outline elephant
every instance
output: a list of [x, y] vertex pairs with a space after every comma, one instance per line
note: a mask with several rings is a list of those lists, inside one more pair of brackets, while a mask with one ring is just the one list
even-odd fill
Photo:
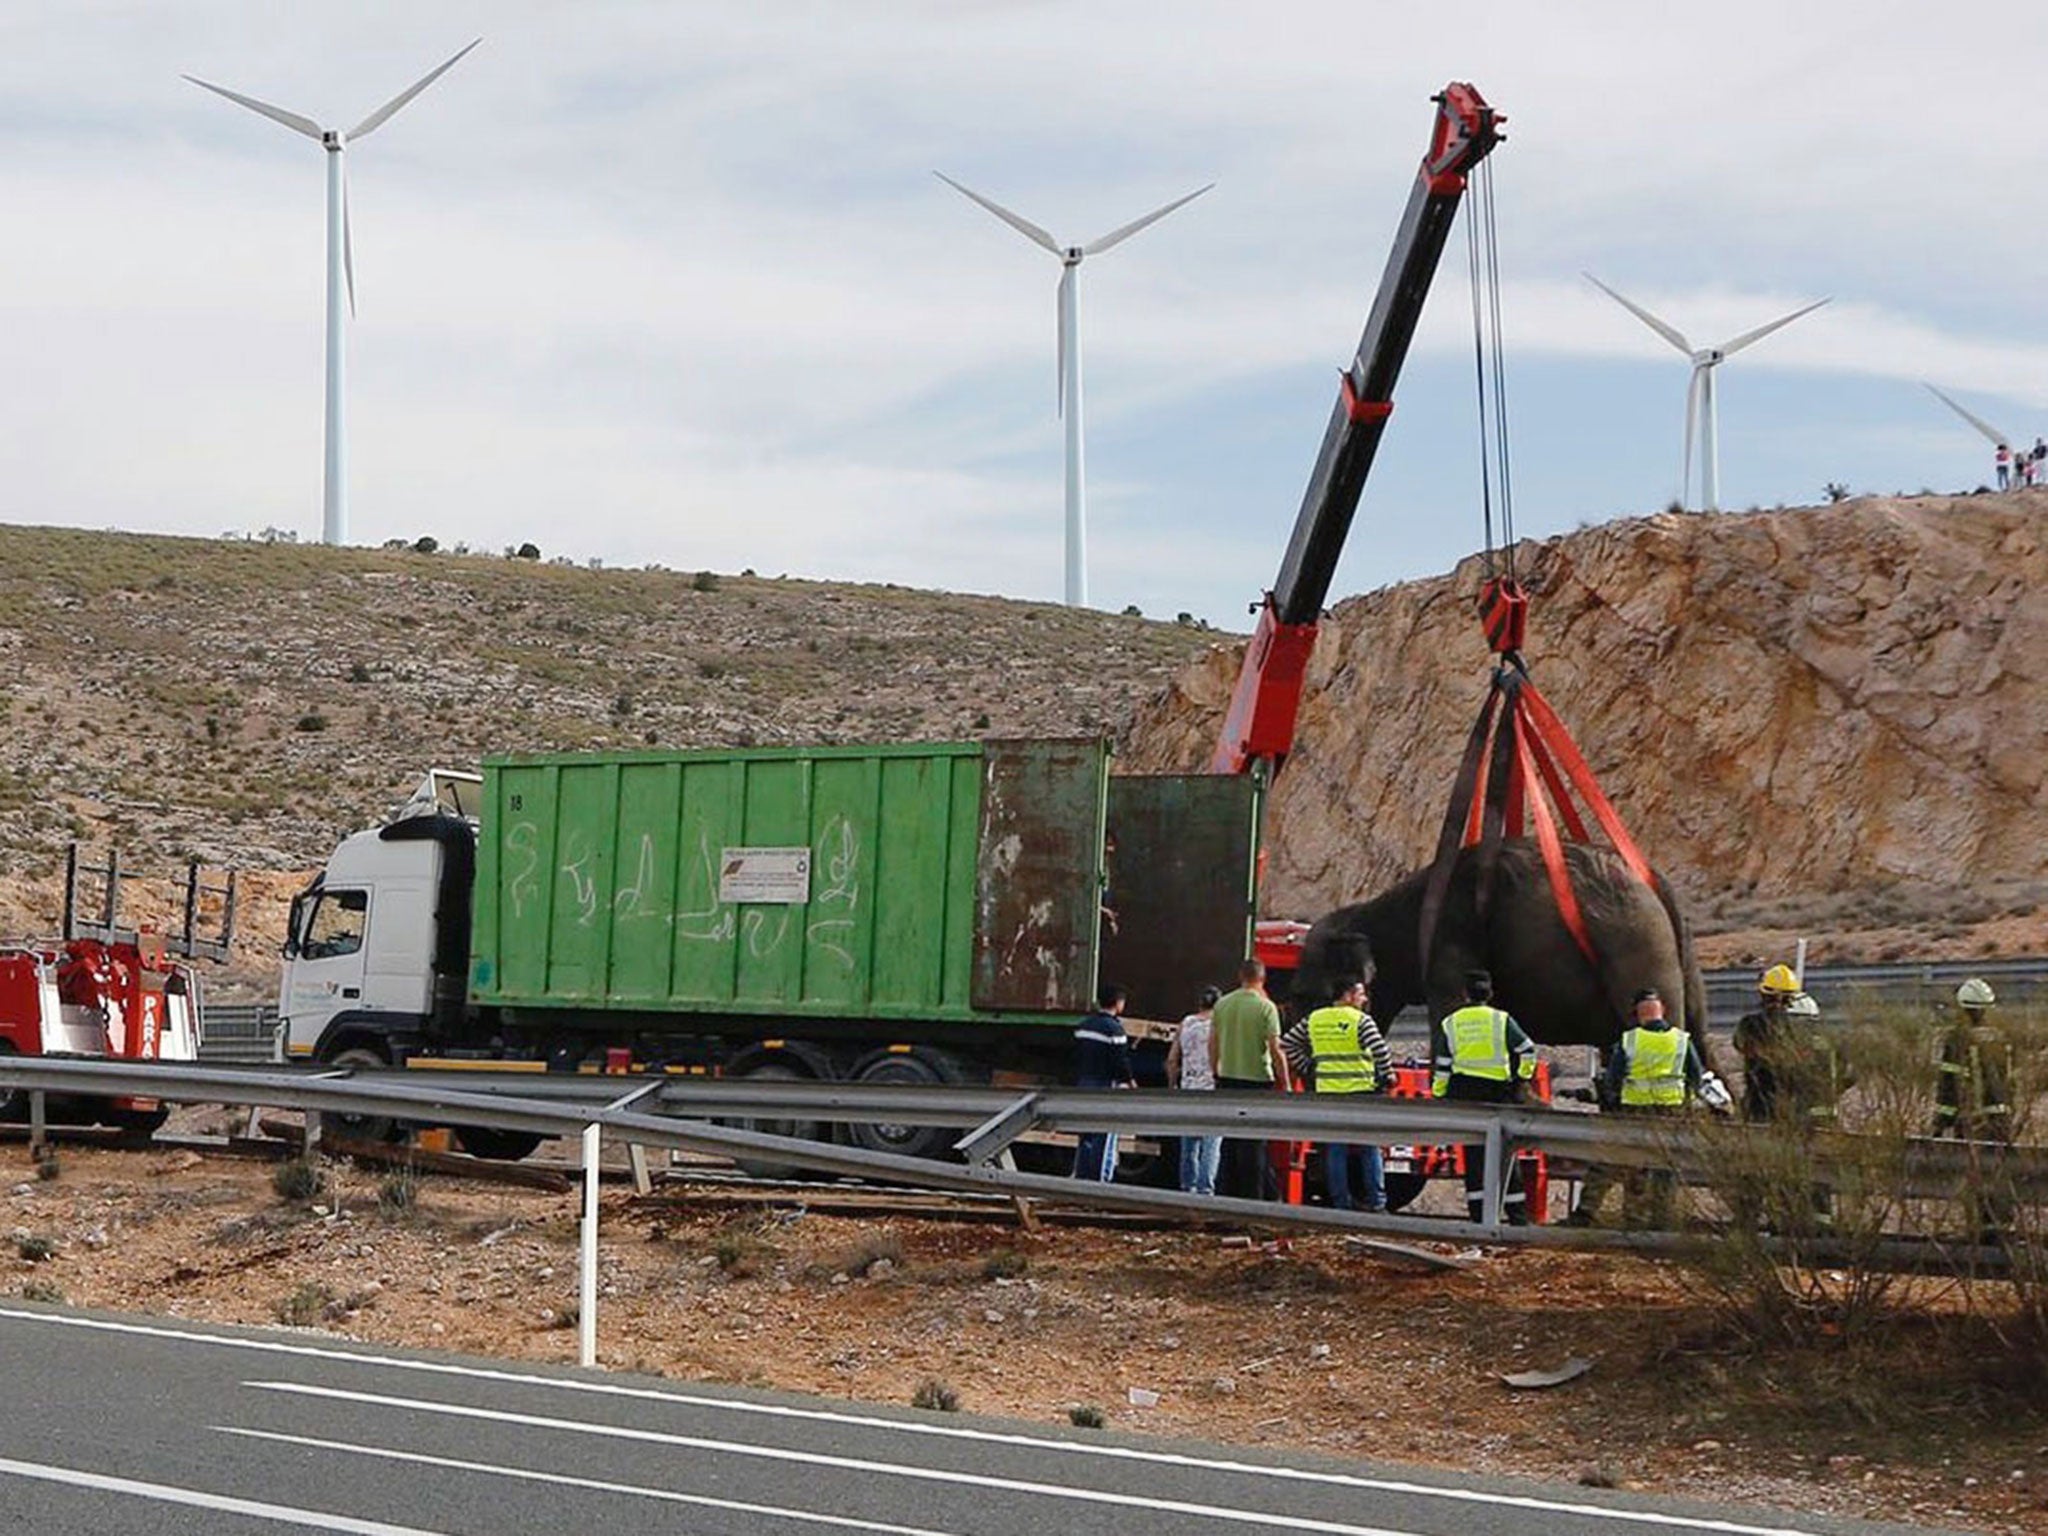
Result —
[[1638, 881], [1619, 856], [1599, 846], [1574, 842], [1564, 844], [1565, 861], [1599, 964], [1590, 963], [1564, 922], [1535, 841], [1524, 837], [1500, 843], [1490, 902], [1483, 918], [1478, 910], [1479, 849], [1458, 851], [1426, 976], [1420, 958], [1419, 919], [1430, 871], [1420, 870], [1370, 900], [1335, 910], [1311, 925], [1291, 987], [1292, 996], [1314, 1007], [1343, 977], [1370, 977], [1372, 1011], [1386, 1021], [1411, 1004], [1426, 1003], [1431, 1019], [1440, 1019], [1464, 1002], [1463, 977], [1473, 968], [1491, 971], [1497, 1000], [1539, 1044], [1610, 1046], [1632, 1022], [1634, 994], [1654, 986], [1695, 1041], [1703, 1065], [1713, 1067], [1702, 977], [1684, 915], [1662, 880], [1654, 890]]

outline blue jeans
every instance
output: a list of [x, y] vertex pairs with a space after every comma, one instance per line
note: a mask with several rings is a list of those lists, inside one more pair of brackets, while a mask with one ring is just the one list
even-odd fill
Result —
[[1383, 1152], [1378, 1145], [1352, 1145], [1325, 1143], [1324, 1152], [1327, 1196], [1332, 1207], [1339, 1210], [1355, 1210], [1352, 1191], [1353, 1161], [1362, 1178], [1364, 1207], [1369, 1210], [1384, 1210], [1386, 1202]]
[[1073, 1173], [1076, 1178], [1107, 1183], [1114, 1182], [1117, 1163], [1117, 1136], [1113, 1133], [1085, 1133], [1078, 1138]]
[[1222, 1140], [1220, 1136], [1180, 1138], [1179, 1186], [1182, 1191], [1211, 1196], [1215, 1195]]

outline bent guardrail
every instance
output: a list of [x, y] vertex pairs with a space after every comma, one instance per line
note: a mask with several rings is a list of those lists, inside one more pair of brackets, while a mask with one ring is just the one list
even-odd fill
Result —
[[[935, 1187], [1023, 1193], [1185, 1214], [1230, 1217], [1267, 1226], [1316, 1226], [1565, 1246], [1659, 1248], [1661, 1234], [1505, 1227], [1495, 1189], [1480, 1222], [1346, 1212], [1098, 1185], [999, 1167], [1001, 1152], [1027, 1129], [1154, 1136], [1219, 1135], [1268, 1140], [1485, 1144], [1494, 1170], [1524, 1147], [1579, 1162], [1674, 1169], [1682, 1178], [1704, 1179], [1738, 1127], [1697, 1127], [1526, 1106], [1267, 1093], [978, 1088], [621, 1075], [465, 1072], [452, 1082], [418, 1071], [143, 1064], [46, 1057], [0, 1060], [0, 1087], [76, 1095], [138, 1092], [176, 1101], [268, 1106], [327, 1114], [378, 1116], [573, 1137], [593, 1123], [643, 1145], [700, 1151]], [[713, 1122], [779, 1120], [848, 1124], [879, 1121], [957, 1129], [964, 1166], [784, 1136]], [[1907, 1148], [1915, 1182], [1937, 1196], [1988, 1150], [1982, 1145], [1927, 1138]], [[2048, 1200], [2048, 1147], [1994, 1149], [2023, 1195]], [[1816, 1182], [1853, 1154], [1855, 1137], [1822, 1133], [1810, 1142]]]

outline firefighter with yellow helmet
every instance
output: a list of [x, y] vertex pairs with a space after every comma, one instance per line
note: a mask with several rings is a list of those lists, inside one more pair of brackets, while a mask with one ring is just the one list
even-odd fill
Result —
[[1967, 1216], [1984, 1240], [1995, 1241], [2010, 1224], [2016, 1201], [1995, 1149], [2011, 1143], [2015, 1129], [2012, 1102], [2015, 1054], [2012, 1041], [1990, 1018], [1997, 999], [1989, 983], [1974, 976], [1961, 983], [1954, 997], [1955, 1011], [1941, 1036], [1933, 1134], [1985, 1145], [1984, 1156], [1971, 1159], [1963, 1190]]
[[1738, 1020], [1732, 1040], [1744, 1064], [1743, 1118], [1758, 1123], [1786, 1117], [1817, 1125], [1832, 1121], [1840, 1095], [1852, 1083], [1835, 1041], [1820, 1025], [1820, 1011], [1791, 967], [1777, 963], [1764, 972], [1759, 982], [1759, 1008]]

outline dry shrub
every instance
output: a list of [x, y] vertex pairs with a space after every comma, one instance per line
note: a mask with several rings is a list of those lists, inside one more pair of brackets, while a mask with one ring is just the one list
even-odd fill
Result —
[[1724, 1121], [1705, 1128], [1709, 1157], [1697, 1174], [1714, 1221], [1711, 1237], [1685, 1249], [1684, 1263], [1711, 1310], [1719, 1340], [1777, 1369], [1807, 1375], [1820, 1368], [1853, 1415], [1878, 1419], [1895, 1410], [1901, 1365], [1934, 1372], [1915, 1395], [1979, 1402], [1990, 1396], [2048, 1400], [2048, 1181], [2026, 1177], [2029, 1162], [2048, 1167], [2048, 1152], [2029, 1147], [2048, 1126], [2048, 1018], [2039, 1009], [2005, 1005], [1991, 1019], [2010, 1049], [2014, 1153], [1994, 1142], [1933, 1139], [1939, 1052], [1946, 1015], [1862, 1002], [1824, 1026], [1837, 1046], [1845, 1086], [1833, 1124], [1785, 1118], [1766, 1126]]

